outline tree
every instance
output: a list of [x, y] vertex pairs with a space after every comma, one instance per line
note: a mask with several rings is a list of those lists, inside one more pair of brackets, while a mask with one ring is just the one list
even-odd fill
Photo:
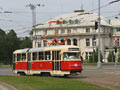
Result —
[[5, 64], [13, 63], [12, 62], [12, 55], [14, 50], [19, 49], [20, 41], [19, 37], [18, 39], [16, 33], [15, 34], [14, 30], [10, 30], [10, 31], [6, 36], [6, 40], [7, 48], [6, 46], [7, 51], [6, 49], [7, 53], [6, 55], [7, 55], [6, 63]]
[[113, 52], [109, 52], [109, 54], [107, 58], [108, 60], [108, 62], [115, 62], [115, 56]]
[[8, 64], [12, 64], [12, 59], [13, 53], [16, 49], [25, 48], [31, 48], [32, 46], [32, 40], [31, 42], [30, 38], [26, 37], [24, 40], [20, 40], [17, 36], [17, 35], [12, 28], [12, 30], [10, 30], [10, 32], [6, 34], [1, 28], [0, 30], [0, 63]]
[[32, 46], [32, 41], [29, 39], [31, 38], [25, 37], [25, 39], [21, 41], [20, 48], [23, 48], [21, 49], [26, 48], [31, 48]]
[[1, 28], [0, 30], [0, 38], [4, 38], [6, 35], [6, 34]]
[[3, 63], [7, 57], [6, 56], [7, 51], [6, 53], [7, 50], [6, 49], [7, 45], [5, 40], [6, 34], [1, 28], [0, 30], [0, 63]]
[[[97, 63], [98, 61], [98, 48], [95, 53], [90, 55], [89, 58], [89, 62], [92, 63], [92, 62]], [[102, 63], [102, 61], [103, 57], [101, 53], [100, 56], [101, 54], [100, 59]], [[94, 56], [94, 60], [93, 62], [93, 58]]]

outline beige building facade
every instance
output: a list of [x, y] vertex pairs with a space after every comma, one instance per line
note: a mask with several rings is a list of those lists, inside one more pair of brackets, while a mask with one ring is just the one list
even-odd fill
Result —
[[[53, 40], [55, 32], [56, 29], [57, 30], [59, 29], [58, 33], [58, 37], [59, 41], [63, 41], [63, 40], [67, 35], [68, 32], [69, 34], [69, 36], [66, 42], [65, 41], [65, 45], [74, 45], [79, 46], [81, 50], [81, 53], [83, 56], [84, 59], [87, 55], [89, 57], [93, 52], [93, 50], [96, 50], [98, 46], [98, 30], [99, 29], [95, 30], [95, 21], [97, 21], [98, 17], [97, 13], [85, 13], [84, 10], [78, 10], [80, 11], [76, 11], [73, 13], [63, 14], [56, 17], [48, 21], [43, 24], [38, 25], [34, 28], [33, 29], [33, 48], [40, 47], [44, 47], [49, 46], [46, 42], [43, 37], [44, 34], [48, 40], [51, 41]], [[112, 47], [113, 45], [113, 33], [112, 26], [109, 21], [105, 18], [101, 16], [101, 20], [100, 41], [101, 42], [100, 47], [101, 47], [100, 49], [104, 59], [105, 60], [107, 59], [108, 51], [106, 51], [105, 47], [109, 46]], [[62, 26], [65, 28], [60, 28], [60, 24], [55, 23], [50, 27], [48, 23], [50, 21], [61, 21], [63, 22]], [[54, 26], [55, 30], [53, 29]], [[94, 36], [95, 38], [95, 39], [93, 38]]]

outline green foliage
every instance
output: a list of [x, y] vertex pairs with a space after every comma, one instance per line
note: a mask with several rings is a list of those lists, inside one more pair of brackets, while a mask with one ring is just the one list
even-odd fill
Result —
[[32, 36], [33, 34], [33, 29], [29, 34]]
[[27, 48], [28, 46], [28, 48], [32, 46], [31, 41], [29, 38], [24, 39], [26, 40], [21, 40], [19, 39], [14, 31], [15, 30], [10, 30], [10, 32], [6, 34], [5, 33], [1, 28], [0, 30], [0, 63], [7, 64], [12, 64], [12, 55], [14, 50], [21, 48]]
[[88, 56], [85, 56], [85, 63], [86, 63], [90, 62], [88, 60]]
[[0, 38], [4, 38], [6, 35], [6, 34], [1, 28], [0, 30]]
[[[95, 53], [90, 55], [89, 58], [89, 62], [92, 63], [97, 63], [98, 61], [98, 48]], [[103, 57], [101, 53], [99, 54], [101, 55], [100, 57], [101, 63], [102, 61]], [[94, 58], [94, 59], [93, 60], [93, 58]]]
[[20, 45], [21, 50], [22, 49], [25, 48], [31, 48], [32, 46], [32, 41], [29, 39], [31, 38], [25, 37], [24, 41], [23, 39]]
[[118, 54], [118, 62], [120, 62], [120, 51]]
[[106, 90], [106, 88], [99, 87], [85, 82], [83, 82], [79, 80], [73, 80], [61, 78], [45, 77], [40, 77], [26, 76], [28, 77], [22, 76], [0, 76], [0, 81], [7, 83], [13, 86], [19, 90]]
[[115, 62], [115, 56], [113, 52], [109, 52], [109, 54], [107, 58], [108, 62]]

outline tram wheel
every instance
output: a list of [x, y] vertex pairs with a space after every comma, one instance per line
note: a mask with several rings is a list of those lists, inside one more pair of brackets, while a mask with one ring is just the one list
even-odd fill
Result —
[[23, 72], [18, 72], [17, 75], [20, 76], [24, 76], [27, 75]]
[[42, 71], [41, 76], [51, 76], [50, 72], [43, 72]]
[[64, 75], [64, 78], [68, 78], [70, 76], [68, 75]]

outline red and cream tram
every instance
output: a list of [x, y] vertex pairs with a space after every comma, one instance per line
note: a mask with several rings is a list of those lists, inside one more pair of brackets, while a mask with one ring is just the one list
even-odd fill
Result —
[[82, 70], [82, 65], [80, 57], [80, 50], [78, 46], [66, 46], [68, 45], [61, 46], [61, 45], [59, 46], [42, 47], [40, 48], [34, 48], [20, 49], [13, 52], [13, 72], [17, 74], [41, 74], [46, 73], [52, 75], [57, 76], [61, 75], [59, 76], [69, 75], [75, 73], [81, 72]]

